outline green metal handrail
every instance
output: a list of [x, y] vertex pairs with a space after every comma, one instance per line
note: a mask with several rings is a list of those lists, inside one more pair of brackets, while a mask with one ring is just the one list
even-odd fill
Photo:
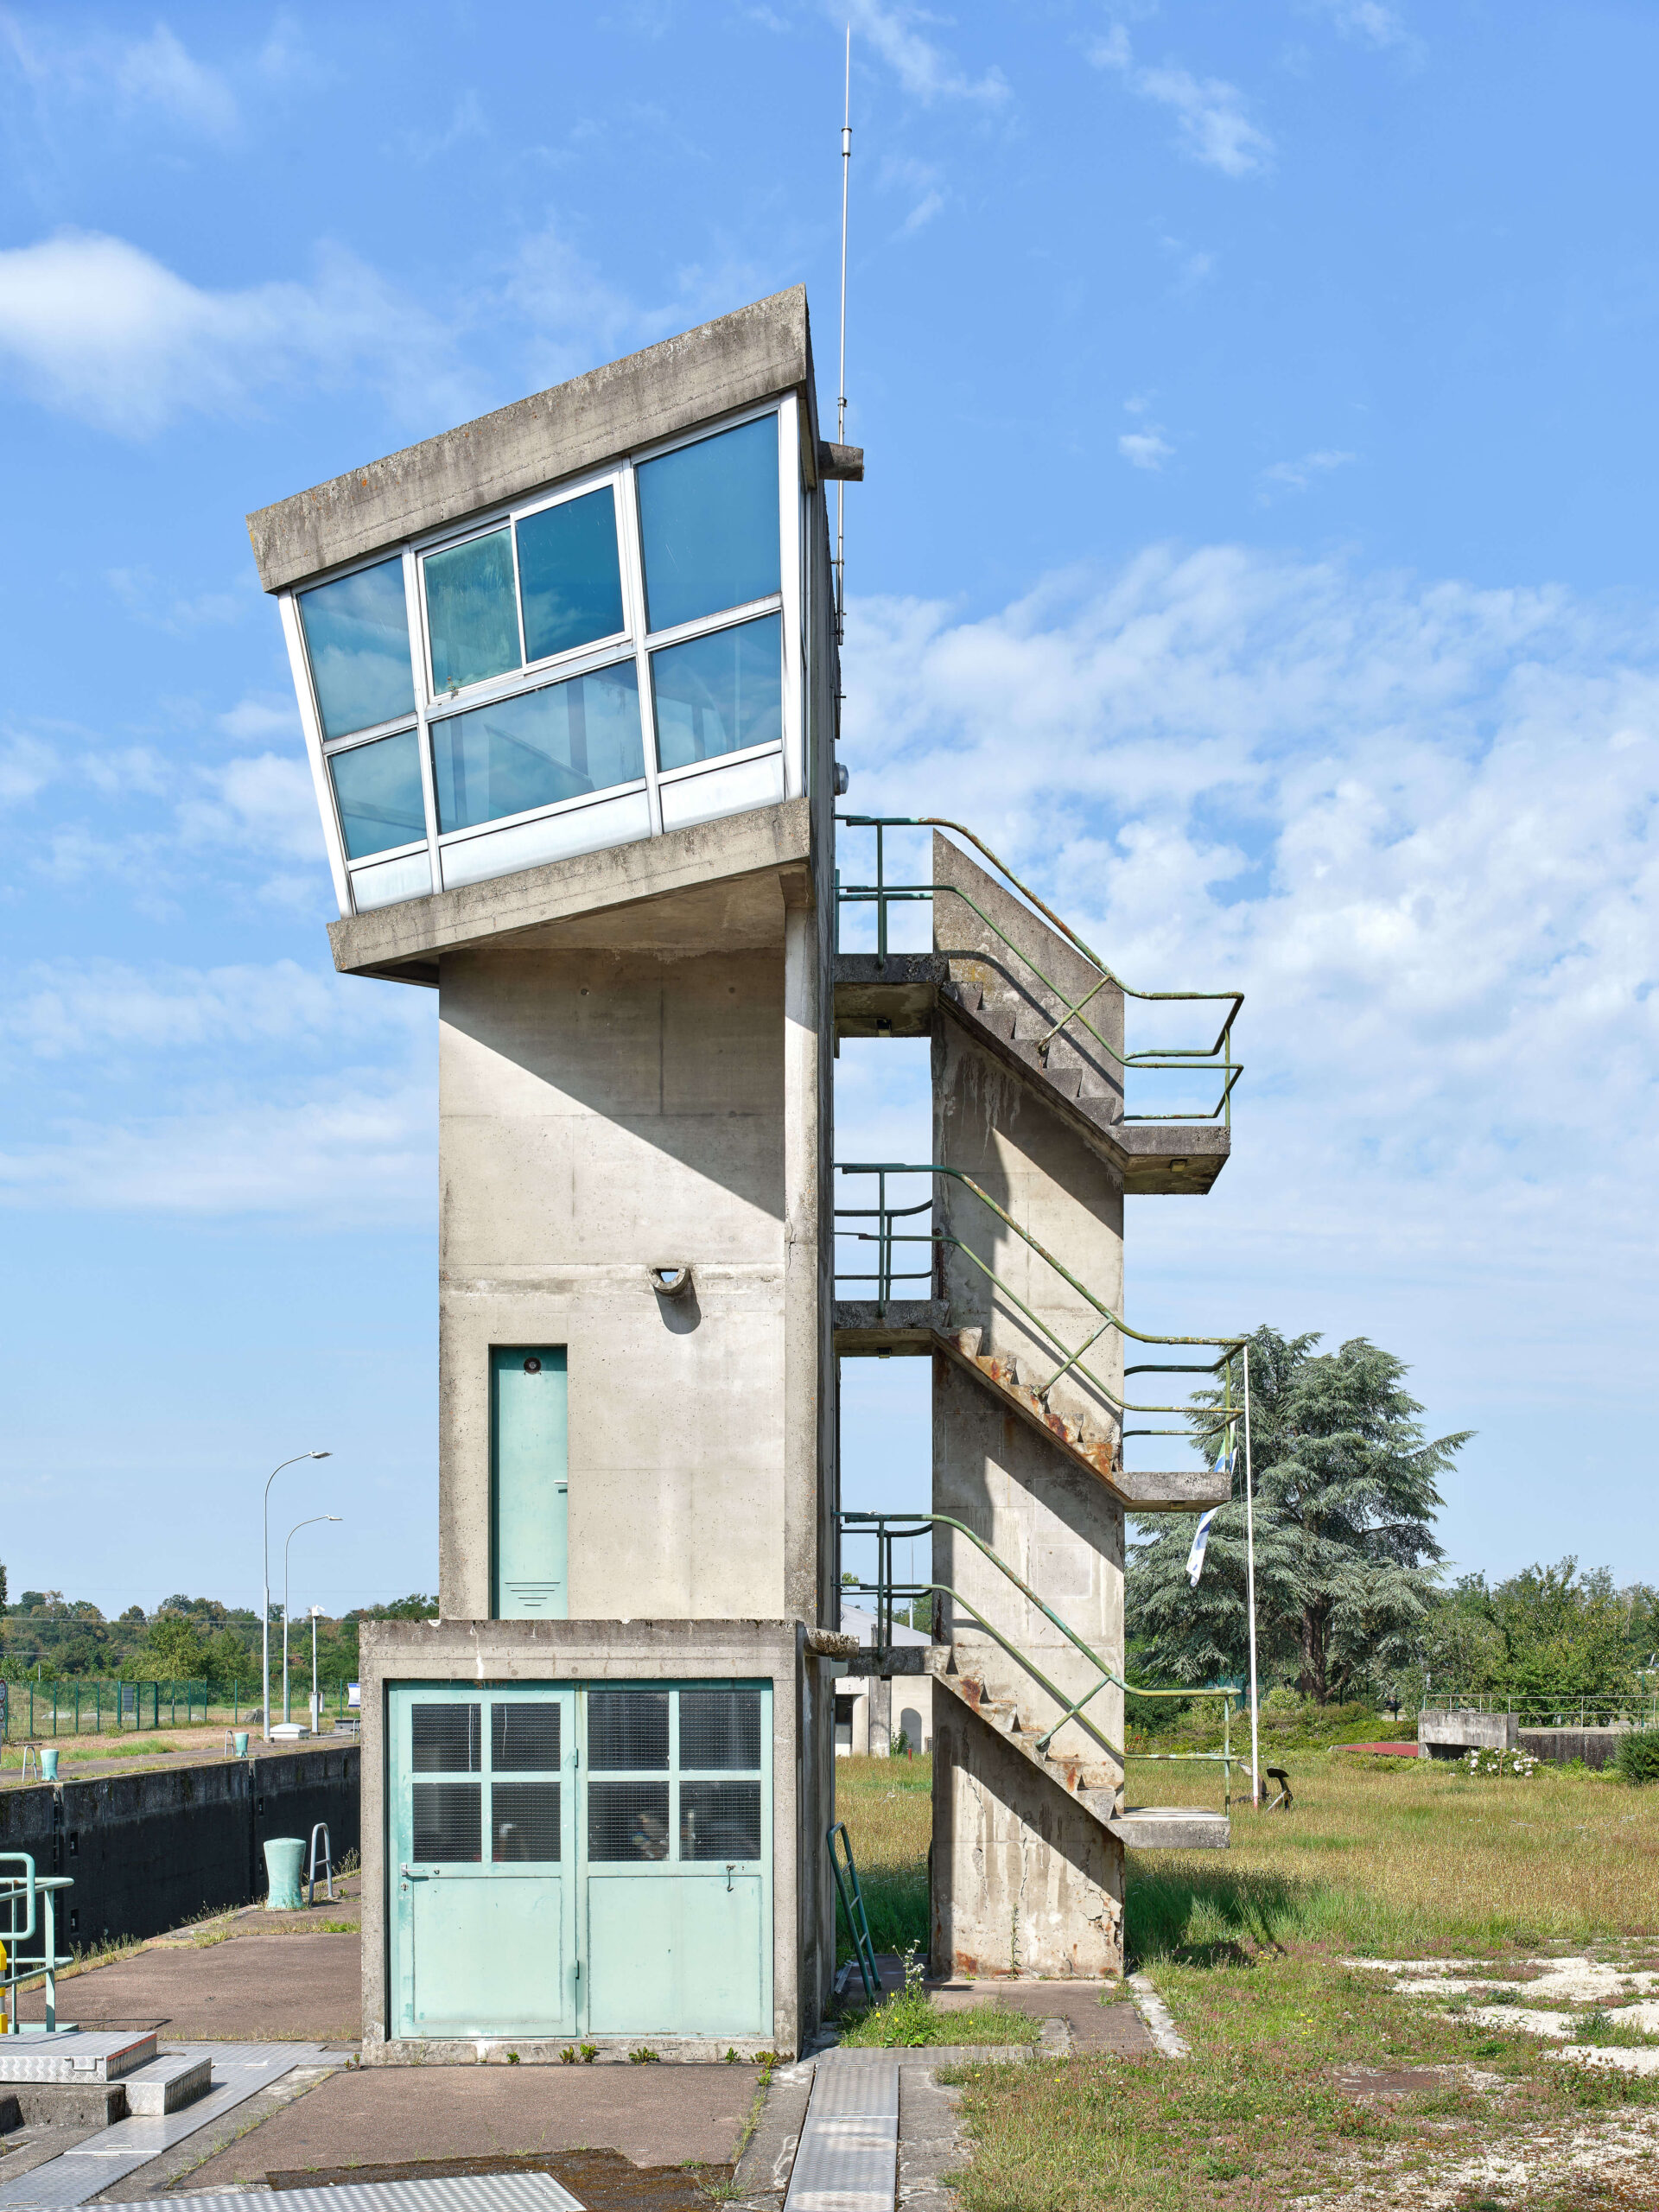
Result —
[[[874, 1174], [878, 1179], [878, 1203], [875, 1208], [835, 1208], [834, 1219], [876, 1219], [877, 1230], [842, 1232], [855, 1241], [878, 1243], [878, 1265], [873, 1275], [836, 1271], [836, 1282], [875, 1282], [878, 1316], [884, 1319], [894, 1282], [933, 1281], [933, 1269], [899, 1273], [893, 1267], [893, 1245], [923, 1243], [931, 1249], [955, 1249], [974, 1263], [1001, 1294], [1063, 1356], [1062, 1363], [1035, 1394], [1041, 1400], [1072, 1369], [1090, 1382], [1118, 1414], [1181, 1414], [1187, 1418], [1180, 1428], [1131, 1429], [1120, 1423], [1122, 1435], [1179, 1435], [1207, 1439], [1237, 1421], [1240, 1411], [1228, 1402], [1206, 1418], [1189, 1405], [1148, 1404], [1127, 1399], [1084, 1363], [1083, 1356], [1109, 1328], [1142, 1344], [1219, 1347], [1219, 1357], [1211, 1363], [1139, 1363], [1124, 1367], [1124, 1376], [1144, 1372], [1211, 1376], [1226, 1371], [1246, 1342], [1243, 1337], [1159, 1335], [1135, 1330], [1083, 1283], [969, 1175], [939, 1163], [836, 1163], [841, 1174]], [[949, 1178], [961, 1184], [1102, 1317], [1101, 1325], [1076, 1349], [1068, 1348], [1052, 1324], [1042, 1319], [963, 1240], [938, 1230], [913, 1235], [893, 1230], [891, 1223], [932, 1211], [934, 1198], [905, 1208], [887, 1205], [887, 1179], [890, 1174], [919, 1174]]]
[[[874, 1532], [878, 1550], [876, 1583], [842, 1586], [877, 1598], [877, 1643], [874, 1649], [878, 1660], [890, 1655], [896, 1600], [943, 1596], [969, 1614], [1054, 1702], [1065, 1708], [1037, 1740], [1033, 1748], [1043, 1754], [1058, 1731], [1074, 1719], [1122, 1766], [1127, 1758], [1124, 1748], [1111, 1742], [1091, 1719], [1084, 1718], [1084, 1708], [1104, 1688], [1114, 1685], [1129, 1694], [1145, 1697], [1220, 1696], [1224, 1700], [1224, 1751], [1154, 1755], [1224, 1764], [1224, 1802], [1230, 1807], [1232, 1689], [1156, 1688], [1131, 1684], [1103, 1660], [972, 1528], [952, 1516], [934, 1513], [901, 1515], [844, 1510], [836, 1516], [842, 1531]], [[936, 1582], [898, 1584], [893, 1578], [892, 1550], [895, 1542], [924, 1535], [943, 1525], [966, 1537], [1028, 1603], [1035, 1606], [1101, 1675], [1082, 1698], [1071, 1702], [1017, 1644], [952, 1586]]]
[[[942, 817], [887, 817], [837, 815], [836, 823], [849, 828], [871, 828], [876, 832], [876, 881], [873, 884], [842, 884], [836, 871], [837, 951], [841, 906], [874, 903], [877, 912], [877, 961], [887, 958], [887, 907], [893, 904], [931, 901], [939, 892], [957, 896], [1067, 1010], [1036, 1045], [1045, 1058], [1051, 1043], [1071, 1020], [1077, 1021], [1126, 1075], [1133, 1068], [1152, 1072], [1190, 1071], [1205, 1065], [1216, 1065], [1224, 1078], [1220, 1096], [1207, 1112], [1150, 1115], [1127, 1112], [1124, 1120], [1155, 1122], [1221, 1119], [1230, 1128], [1231, 1094], [1244, 1070], [1232, 1057], [1232, 1027], [1245, 1001], [1240, 991], [1143, 991], [1128, 985], [988, 846], [963, 824]], [[951, 830], [973, 844], [1024, 899], [1037, 910], [1098, 972], [1098, 980], [1075, 1002], [966, 893], [955, 885], [886, 883], [883, 835], [887, 828], [927, 827]], [[1208, 1047], [1150, 1047], [1136, 1052], [1122, 1052], [1086, 1019], [1082, 1009], [1109, 984], [1143, 1002], [1230, 1002], [1214, 1043]]]

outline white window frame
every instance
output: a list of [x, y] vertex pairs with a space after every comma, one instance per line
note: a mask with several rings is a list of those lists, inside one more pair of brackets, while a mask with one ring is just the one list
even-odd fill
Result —
[[[646, 792], [651, 836], [664, 834], [660, 787], [781, 753], [785, 798], [798, 798], [804, 789], [806, 709], [805, 557], [810, 499], [799, 478], [799, 397], [791, 391], [638, 448], [605, 466], [394, 548], [385, 548], [277, 595], [336, 896], [343, 915], [356, 912], [351, 881], [357, 869], [411, 855], [423, 848], [420, 840], [354, 861], [348, 859], [329, 764], [334, 754], [414, 728], [417, 738], [432, 891], [442, 888], [442, 849], [505, 828], [577, 811], [607, 799]], [[432, 737], [433, 723], [631, 659], [636, 667], [645, 772], [642, 778], [449, 832], [439, 829]], [[770, 416], [777, 420], [780, 591], [657, 632], [646, 631], [643, 550], [636, 474], [640, 465]], [[773, 613], [780, 614], [781, 738], [664, 772], [660, 769], [651, 661], [655, 652]], [[299, 608], [301, 593], [402, 557], [415, 701], [414, 712], [332, 741], [325, 738]], [[527, 659], [518, 542], [519, 522], [608, 486], [612, 491], [624, 612], [624, 629], [534, 662]], [[439, 693], [434, 684], [423, 569], [427, 558], [506, 528], [513, 565], [520, 664], [498, 676]]]

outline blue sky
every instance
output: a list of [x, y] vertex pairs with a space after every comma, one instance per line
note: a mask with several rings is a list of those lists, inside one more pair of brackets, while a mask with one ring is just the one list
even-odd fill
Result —
[[[1449, 1490], [1444, 1535], [1458, 1564], [1499, 1572], [1566, 1552], [1659, 1580], [1642, 1447], [1652, 1381], [1655, 797], [1659, 778], [1659, 540], [1651, 526], [1659, 341], [1652, 9], [1338, 0], [855, 10], [850, 423], [870, 474], [849, 496], [849, 759], [860, 810], [960, 813], [1138, 982], [1246, 988], [1235, 1158], [1210, 1201], [1131, 1203], [1129, 1319], [1180, 1330], [1255, 1323], [1370, 1335], [1408, 1360], [1434, 1430], [1478, 1430]], [[842, 10], [641, 5], [0, 10], [0, 444], [5, 965], [1, 1186], [11, 1586], [60, 1586], [113, 1609], [182, 1588], [256, 1597], [260, 1480], [289, 1452], [328, 1446], [325, 1485], [282, 1478], [274, 1526], [327, 1509], [345, 1520], [297, 1540], [295, 1603], [339, 1605], [434, 1584], [434, 1015], [427, 995], [334, 977], [322, 931], [332, 905], [276, 620], [251, 573], [245, 510], [799, 278], [814, 301], [822, 395], [833, 395]], [[924, 1367], [892, 1362], [849, 1377], [849, 1502], [925, 1494]], [[842, 1058], [842, 1155], [925, 1147], [915, 1054]]]

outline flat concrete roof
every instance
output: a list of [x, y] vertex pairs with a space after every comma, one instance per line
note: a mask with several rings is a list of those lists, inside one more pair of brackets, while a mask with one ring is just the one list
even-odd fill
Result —
[[801, 440], [804, 481], [817, 481], [817, 432], [805, 287], [798, 285], [251, 513], [246, 519], [262, 585], [275, 593], [360, 557], [512, 499], [764, 398], [799, 388], [806, 398]]

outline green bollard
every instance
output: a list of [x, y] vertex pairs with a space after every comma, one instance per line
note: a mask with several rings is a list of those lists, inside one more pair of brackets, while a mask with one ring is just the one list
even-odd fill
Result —
[[305, 1843], [299, 1838], [272, 1838], [263, 1846], [269, 1878], [265, 1909], [271, 1910], [295, 1910], [302, 1908], [301, 1877], [305, 1854]]

